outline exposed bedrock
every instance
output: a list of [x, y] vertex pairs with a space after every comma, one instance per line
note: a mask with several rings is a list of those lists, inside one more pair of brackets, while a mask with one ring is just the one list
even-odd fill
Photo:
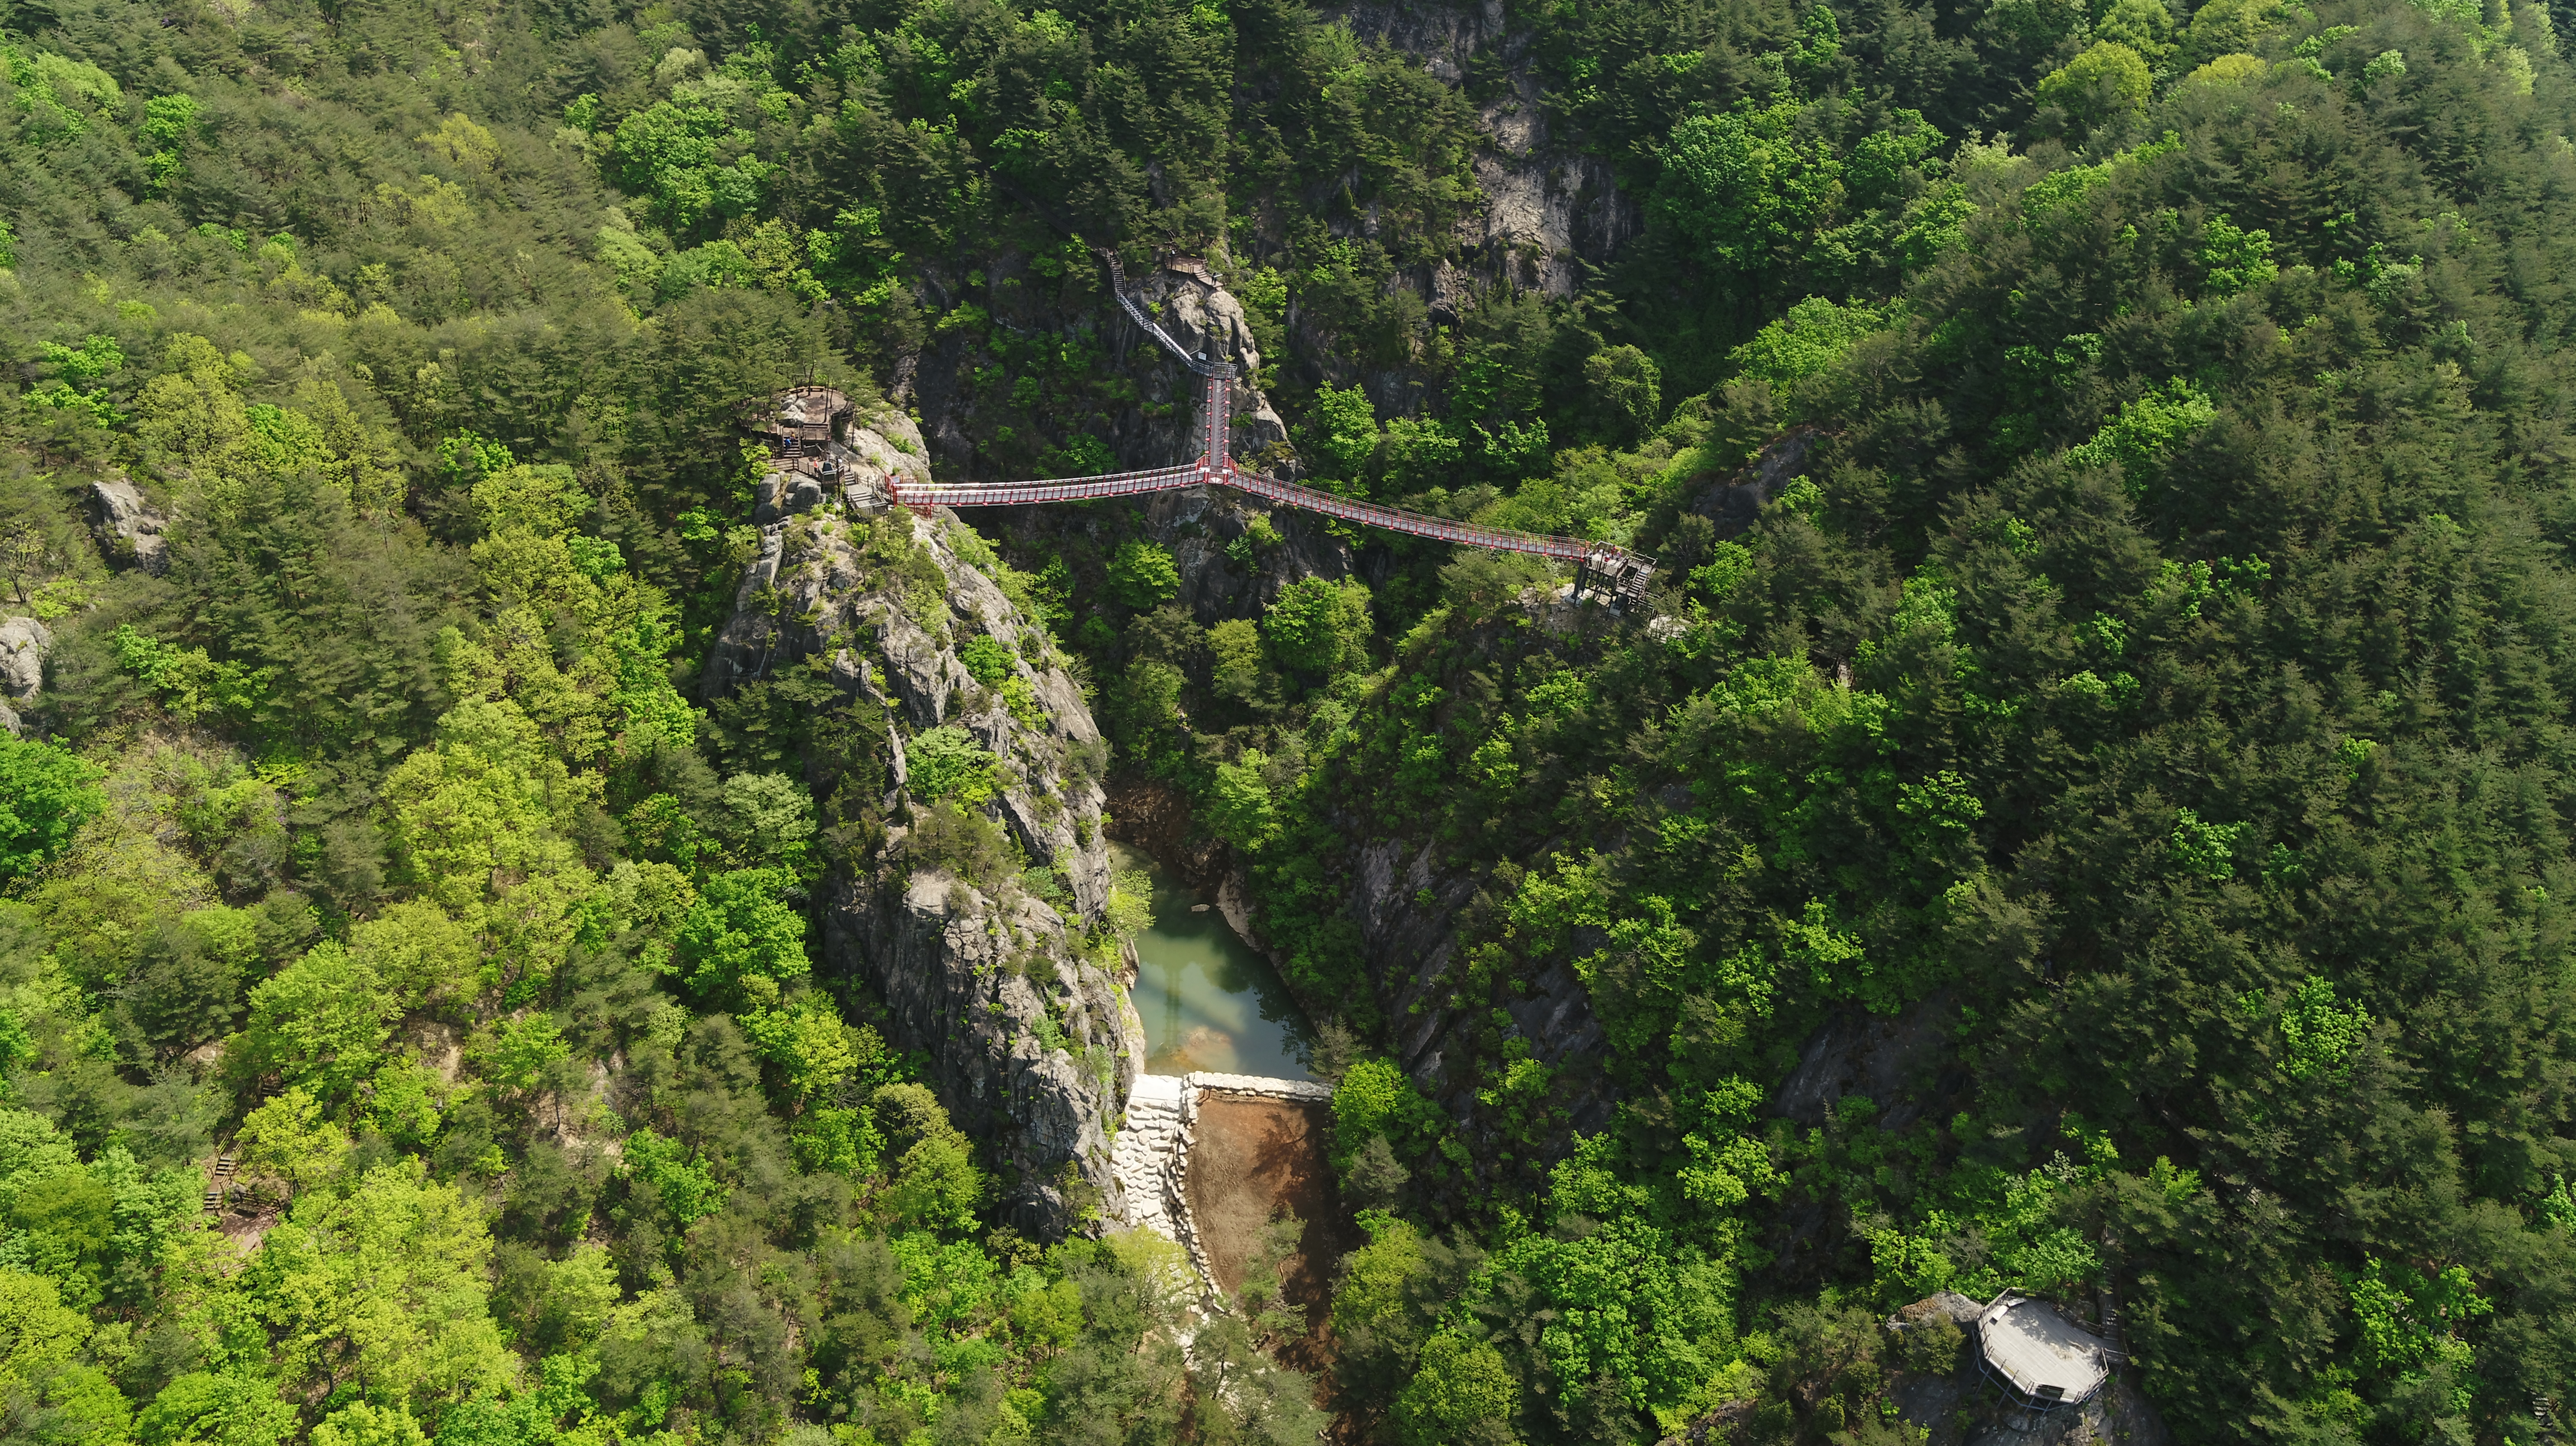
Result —
[[[885, 710], [889, 777], [883, 842], [836, 845], [817, 895], [823, 972], [864, 984], [885, 1001], [892, 1041], [929, 1057], [930, 1083], [961, 1127], [985, 1140], [1001, 1176], [1005, 1214], [1019, 1229], [1048, 1238], [1081, 1226], [1095, 1201], [1099, 1218], [1122, 1219], [1125, 1207], [1110, 1165], [1108, 1135], [1145, 1052], [1141, 1027], [1108, 959], [1091, 941], [1109, 897], [1110, 871], [1100, 819], [1105, 748], [1077, 687], [1038, 630], [975, 562], [987, 554], [951, 515], [852, 517], [819, 507], [762, 527], [760, 549], [708, 664], [702, 687], [710, 701], [818, 658], [845, 698]], [[1039, 875], [982, 873], [914, 845], [924, 811], [908, 786], [907, 753], [923, 732], [953, 726], [993, 756], [993, 793], [977, 810], [1010, 833]], [[978, 682], [959, 655], [973, 638], [998, 641], [1009, 671], [998, 683]]]

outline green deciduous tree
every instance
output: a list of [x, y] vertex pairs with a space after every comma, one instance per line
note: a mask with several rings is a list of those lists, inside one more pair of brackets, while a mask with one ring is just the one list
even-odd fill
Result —
[[778, 897], [793, 881], [777, 869], [745, 869], [710, 875], [680, 923], [675, 940], [675, 963], [682, 980], [701, 997], [727, 999], [749, 979], [781, 982], [805, 976], [811, 968], [805, 949], [805, 920]]
[[2129, 44], [2107, 39], [2095, 42], [2071, 61], [2041, 79], [2035, 92], [2040, 105], [2060, 108], [2080, 130], [2093, 128], [2119, 117], [2143, 111], [2151, 93], [2149, 63]]
[[1134, 538], [1119, 545], [1108, 566], [1108, 594], [1122, 606], [1139, 611], [1150, 610], [1176, 595], [1180, 580], [1176, 564], [1169, 549], [1149, 541]]
[[353, 1381], [373, 1400], [434, 1412], [437, 1405], [498, 1389], [510, 1376], [507, 1352], [486, 1307], [491, 1241], [482, 1212], [454, 1186], [431, 1180], [414, 1164], [371, 1169], [347, 1194], [313, 1190], [301, 1195], [288, 1219], [269, 1231], [246, 1275], [246, 1286], [272, 1336], [275, 1365], [288, 1381]]
[[97, 786], [101, 770], [55, 745], [13, 737], [0, 738], [0, 878], [22, 878], [65, 849], [80, 826], [103, 810], [106, 801]]
[[964, 808], [976, 808], [990, 801], [999, 788], [998, 758], [959, 726], [952, 724], [930, 729], [916, 736], [906, 748], [907, 788], [925, 802], [950, 801]]
[[1812, 231], [1829, 215], [1840, 187], [1841, 160], [1797, 130], [1798, 106], [1785, 101], [1763, 108], [1745, 107], [1727, 113], [1692, 117], [1673, 129], [1654, 203], [1689, 239], [1704, 259], [1746, 278], [1761, 279], [1797, 259]]
[[1273, 657], [1285, 669], [1314, 676], [1364, 664], [1371, 628], [1369, 591], [1354, 579], [1331, 580], [1309, 577], [1288, 585], [1264, 615], [1261, 626]]

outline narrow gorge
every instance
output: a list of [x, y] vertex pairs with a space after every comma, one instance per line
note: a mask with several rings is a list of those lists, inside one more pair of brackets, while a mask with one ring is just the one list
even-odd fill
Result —
[[98, 1446], [2541, 1446], [2567, 1438], [2576, 1347], [2576, 287], [2576, 0], [1353, 0], [0, 0], [0, 1441]]

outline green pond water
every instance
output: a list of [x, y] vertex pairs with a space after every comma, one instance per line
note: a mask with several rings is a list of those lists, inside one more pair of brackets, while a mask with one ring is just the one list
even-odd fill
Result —
[[1235, 933], [1211, 900], [1183, 886], [1144, 853], [1112, 843], [1117, 867], [1144, 869], [1152, 879], [1154, 924], [1134, 941], [1141, 968], [1132, 995], [1149, 1043], [1146, 1073], [1164, 1075], [1211, 1071], [1301, 1080], [1314, 1078], [1306, 1064], [1311, 1038], [1309, 1028], [1275, 969]]

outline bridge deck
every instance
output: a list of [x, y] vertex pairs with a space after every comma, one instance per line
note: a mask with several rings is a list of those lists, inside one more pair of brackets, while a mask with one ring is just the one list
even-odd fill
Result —
[[1130, 297], [1115, 255], [1104, 251], [1118, 305], [1148, 334], [1207, 382], [1200, 455], [1192, 464], [1088, 477], [992, 483], [911, 484], [894, 479], [891, 500], [911, 507], [1019, 505], [1132, 495], [1204, 485], [1228, 486], [1278, 504], [1391, 531], [1490, 550], [1518, 552], [1574, 562], [1631, 600], [1642, 600], [1655, 568], [1651, 557], [1597, 541], [1476, 526], [1324, 492], [1238, 467], [1228, 448], [1234, 368], [1189, 352]]

